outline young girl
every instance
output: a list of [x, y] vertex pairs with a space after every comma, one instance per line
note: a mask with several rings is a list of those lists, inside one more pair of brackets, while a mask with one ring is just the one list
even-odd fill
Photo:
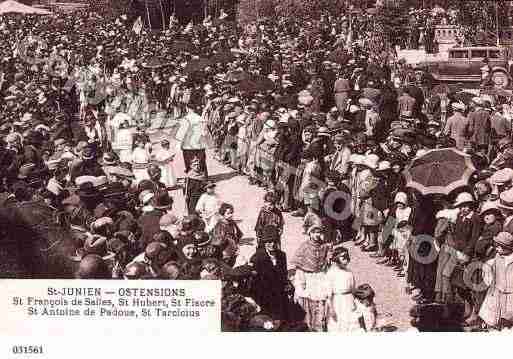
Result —
[[493, 252], [493, 238], [502, 231], [503, 223], [503, 217], [501, 211], [494, 202], [485, 202], [482, 207], [480, 215], [484, 223], [483, 229], [480, 236], [477, 241], [475, 247], [475, 257], [482, 261], [488, 260]]
[[376, 306], [374, 302], [375, 292], [369, 284], [363, 284], [357, 287], [354, 293], [356, 310], [355, 311], [356, 315], [355, 316], [358, 321], [360, 329], [366, 332], [373, 331], [377, 331], [377, 311]]
[[494, 237], [494, 241], [497, 253], [495, 258], [491, 259], [484, 268], [484, 279], [486, 284], [490, 285], [487, 292], [485, 299], [479, 313], [479, 315], [488, 326], [500, 330], [513, 327], [513, 244], [513, 235], [507, 232], [501, 232]]
[[281, 212], [277, 206], [279, 199], [279, 194], [270, 191], [265, 194], [264, 199], [265, 204], [261, 209], [259, 213], [257, 221], [255, 225], [255, 229], [257, 240], [258, 247], [260, 246], [263, 232], [264, 228], [269, 225], [272, 225], [276, 227], [281, 235], [283, 232], [284, 223], [283, 216]]
[[172, 164], [175, 156], [174, 152], [170, 150], [170, 144], [168, 140], [165, 139], [161, 141], [161, 148], [155, 152], [154, 157], [155, 160], [161, 170], [162, 174], [161, 181], [165, 184], [167, 188], [172, 188], [176, 186], [176, 179], [173, 168]]
[[151, 162], [151, 156], [149, 152], [145, 146], [145, 141], [138, 141], [135, 148], [132, 153], [131, 160], [133, 171], [135, 178], [135, 182], [138, 183], [145, 179], [149, 179], [149, 175], [147, 170]]
[[326, 279], [327, 285], [327, 311], [328, 315], [327, 322], [327, 326], [328, 332], [334, 332], [349, 331], [353, 322], [355, 307], [353, 292], [355, 288], [355, 279], [353, 274], [347, 267], [350, 261], [348, 250], [341, 246], [334, 248], [331, 258], [331, 266], [327, 273]]
[[404, 272], [407, 267], [408, 248], [407, 247], [410, 237], [412, 229], [410, 225], [410, 222], [412, 214], [412, 208], [408, 206], [408, 201], [406, 193], [402, 192], [398, 192], [395, 197], [395, 207], [393, 215], [396, 219], [396, 228], [392, 231], [393, 241], [391, 248], [391, 264], [396, 266], [399, 272], [398, 276], [404, 276]]

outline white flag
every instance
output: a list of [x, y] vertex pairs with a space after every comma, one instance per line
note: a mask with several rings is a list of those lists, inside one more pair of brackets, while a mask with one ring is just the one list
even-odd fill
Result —
[[139, 35], [141, 33], [143, 25], [141, 16], [134, 22], [132, 30], [137, 34]]

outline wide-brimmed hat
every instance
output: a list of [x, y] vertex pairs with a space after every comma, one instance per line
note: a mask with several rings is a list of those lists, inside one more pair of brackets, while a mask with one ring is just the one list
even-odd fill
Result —
[[499, 197], [499, 202], [498, 207], [502, 209], [511, 210], [513, 210], [513, 190], [509, 190], [501, 193]]
[[492, 185], [496, 185], [500, 186], [508, 183], [512, 181], [513, 179], [513, 169], [509, 168], [506, 168], [499, 170], [496, 172], [491, 176], [490, 175], [489, 181]]
[[472, 205], [475, 203], [475, 199], [474, 198], [470, 193], [466, 192], [462, 192], [457, 196], [453, 206], [456, 207], [460, 207], [464, 205]]
[[373, 101], [367, 98], [360, 98], [358, 102], [359, 102], [359, 104], [365, 107], [369, 108], [374, 106], [376, 104]]
[[326, 127], [320, 127], [317, 132], [317, 136], [322, 136], [329, 137], [331, 136], [329, 132], [329, 129]]
[[98, 191], [95, 188], [92, 182], [84, 182], [79, 185], [78, 191], [77, 189], [76, 193], [77, 195], [82, 198], [89, 198], [98, 197], [99, 195]]
[[386, 171], [391, 169], [391, 163], [389, 161], [385, 160], [384, 161], [380, 161], [376, 170], [379, 171]]
[[513, 236], [511, 233], [507, 232], [501, 232], [495, 236], [494, 239], [494, 243], [499, 246], [512, 250], [513, 250]]
[[484, 105], [484, 101], [483, 98], [476, 96], [477, 97], [473, 97], [472, 100], [473, 103], [478, 106], [482, 106]]
[[454, 109], [452, 110], [463, 112], [466, 110], [466, 105], [464, 103], [460, 102], [455, 102], [451, 104], [451, 107]]
[[375, 154], [368, 154], [370, 155], [366, 155], [362, 164], [367, 167], [371, 169], [377, 169], [379, 161], [380, 161], [379, 156]]
[[109, 152], [108, 152], [104, 154], [102, 158], [102, 164], [105, 166], [112, 166], [117, 164], [118, 159], [115, 153]]
[[497, 214], [501, 214], [499, 206], [499, 201], [486, 201], [488, 202], [484, 202], [481, 208], [480, 215], [492, 214], [493, 213]]

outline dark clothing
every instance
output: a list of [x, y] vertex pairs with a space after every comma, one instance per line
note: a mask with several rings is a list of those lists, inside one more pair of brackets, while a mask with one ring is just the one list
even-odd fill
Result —
[[261, 306], [262, 310], [272, 316], [273, 319], [282, 320], [287, 319], [287, 314], [288, 298], [286, 292], [286, 287], [288, 283], [287, 272], [287, 263], [286, 254], [279, 250], [275, 252], [276, 265], [274, 265], [269, 255], [265, 249], [259, 248], [249, 261], [252, 263], [257, 274], [255, 278], [253, 287], [254, 293], [253, 297], [257, 304]]
[[155, 209], [149, 212], [144, 212], [138, 220], [138, 223], [141, 228], [142, 232], [140, 239], [140, 250], [143, 251], [146, 247], [146, 245], [153, 241], [153, 236], [160, 231], [160, 219], [164, 214], [164, 212], [160, 210]]
[[266, 225], [270, 225], [274, 226], [282, 232], [283, 231], [284, 221], [283, 216], [281, 212], [278, 208], [272, 208], [265, 206], [260, 210], [257, 221], [255, 225], [255, 230], [257, 238], [257, 241], [260, 245], [260, 241], [262, 237], [262, 232]]
[[472, 257], [474, 254], [475, 245], [481, 233], [482, 227], [482, 222], [480, 217], [476, 212], [469, 218], [459, 215], [457, 219], [454, 230], [454, 235], [449, 237], [450, 240], [446, 243], [451, 247], [466, 254], [467, 256]]

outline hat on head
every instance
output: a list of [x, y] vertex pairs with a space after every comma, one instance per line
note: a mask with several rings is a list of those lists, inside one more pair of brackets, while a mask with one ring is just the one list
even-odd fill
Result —
[[88, 146], [84, 148], [82, 152], [82, 158], [87, 160], [91, 160], [95, 158], [95, 152], [93, 147], [89, 146]]
[[98, 192], [94, 187], [93, 183], [91, 182], [81, 182], [78, 189], [76, 192], [77, 194], [80, 198], [91, 198], [98, 197], [99, 193]]
[[493, 213], [500, 214], [499, 201], [486, 201], [488, 202], [484, 202], [481, 208], [480, 215], [484, 215]]
[[474, 97], [473, 96], [472, 101], [473, 103], [478, 106], [483, 106], [484, 104], [484, 100], [480, 97], [476, 97], [478, 96]]
[[475, 202], [474, 198], [470, 193], [466, 192], [463, 192], [457, 195], [454, 205], [454, 207], [460, 207], [464, 205], [473, 205]]
[[359, 104], [367, 108], [373, 107], [375, 105], [373, 101], [367, 98], [360, 98], [358, 102], [359, 102]]
[[263, 228], [262, 232], [261, 243], [278, 242], [280, 239], [280, 233], [277, 227], [273, 225], [267, 225]]
[[118, 159], [115, 153], [111, 152], [108, 152], [104, 154], [102, 160], [102, 164], [106, 166], [112, 166], [117, 164]]
[[212, 181], [208, 181], [205, 186], [206, 189], [210, 188], [214, 188], [216, 187], [216, 183]]
[[394, 200], [394, 204], [399, 203], [401, 203], [406, 206], [408, 205], [408, 198], [406, 193], [402, 192], [398, 192], [395, 196]]
[[511, 233], [505, 232], [501, 232], [495, 236], [494, 239], [494, 243], [499, 246], [502, 247], [512, 250], [513, 250], [513, 236]]
[[331, 136], [327, 127], [320, 127], [317, 132], [317, 136], [331, 137], [329, 136]]
[[143, 190], [139, 195], [139, 199], [142, 204], [145, 205], [149, 203], [155, 195], [151, 190]]
[[460, 102], [453, 102], [451, 105], [453, 109], [453, 110], [463, 112], [466, 110], [466, 105], [464, 103]]
[[368, 154], [370, 155], [366, 155], [364, 161], [363, 160], [363, 165], [368, 167], [372, 169], [377, 169], [379, 161], [380, 160], [378, 155], [374, 154]]
[[385, 161], [380, 161], [378, 165], [377, 171], [385, 171], [391, 169], [391, 163], [389, 161], [383, 160]]
[[509, 168], [505, 168], [500, 170], [499, 170], [492, 175], [489, 179], [489, 181], [492, 185], [496, 185], [500, 186], [508, 183], [512, 181], [513, 179], [513, 169]]
[[511, 189], [501, 193], [499, 197], [499, 202], [498, 207], [502, 209], [511, 210], [513, 211], [513, 189]]

